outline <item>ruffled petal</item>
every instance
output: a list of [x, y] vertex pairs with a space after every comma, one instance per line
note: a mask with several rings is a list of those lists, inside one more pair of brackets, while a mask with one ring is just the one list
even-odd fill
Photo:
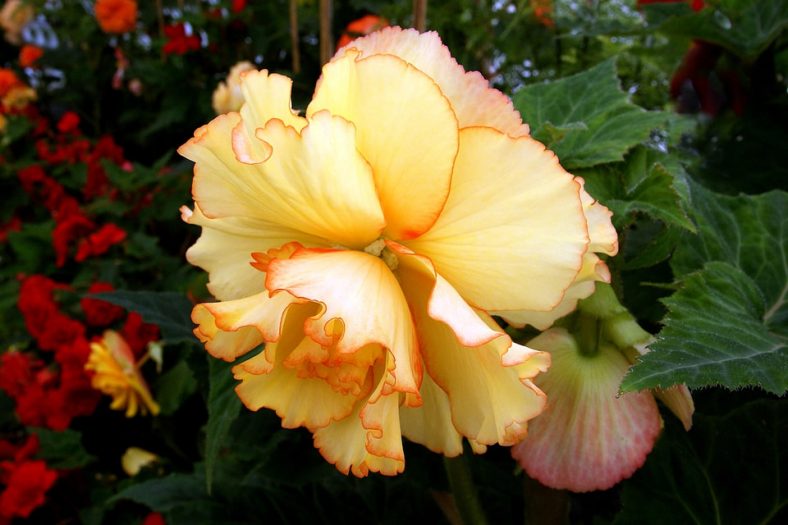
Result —
[[[459, 433], [483, 445], [494, 444], [511, 445], [523, 438], [527, 429], [527, 421], [541, 412], [545, 401], [543, 393], [529, 380], [549, 366], [549, 355], [513, 343], [509, 337], [498, 329], [492, 318], [477, 310], [476, 315], [499, 336], [488, 342], [472, 347], [461, 344], [454, 330], [446, 323], [433, 319], [429, 312], [430, 294], [434, 277], [415, 262], [414, 257], [402, 257], [397, 271], [399, 280], [412, 309], [427, 373], [447, 395], [453, 425]], [[441, 405], [435, 405], [429, 410], [439, 410]]]
[[417, 407], [400, 406], [400, 419], [403, 436], [414, 442], [418, 443], [437, 453], [452, 457], [462, 454], [462, 437], [454, 427], [451, 417], [451, 410], [448, 395], [431, 379], [430, 375], [425, 373], [420, 391], [423, 404]]
[[358, 477], [366, 477], [370, 471], [379, 472], [385, 475], [396, 475], [404, 470], [404, 453], [402, 447], [399, 413], [399, 394], [382, 395], [384, 383], [378, 380], [378, 386], [368, 399], [363, 399], [358, 402], [353, 412], [347, 417], [318, 430], [314, 434], [314, 445], [326, 459], [344, 473], [351, 472]]
[[429, 256], [440, 274], [446, 278], [469, 303], [485, 310], [550, 310], [558, 304], [579, 271], [588, 245], [586, 224], [579, 198], [580, 185], [561, 168], [554, 154], [529, 137], [514, 139], [489, 128], [468, 128], [461, 131], [460, 146], [452, 181], [452, 189], [443, 212], [433, 227], [421, 237], [405, 243], [417, 253]]
[[355, 49], [361, 51], [362, 56], [381, 54], [391, 54], [403, 59], [425, 73], [434, 80], [451, 103], [459, 122], [460, 128], [475, 126], [491, 127], [512, 136], [528, 135], [529, 129], [528, 124], [523, 124], [520, 114], [514, 108], [510, 99], [501, 92], [490, 87], [489, 82], [478, 72], [466, 72], [453, 57], [436, 32], [420, 33], [413, 29], [403, 29], [396, 27], [390, 27], [355, 40], [337, 53], [335, 60], [342, 57], [346, 50]]
[[393, 358], [386, 382], [389, 388], [402, 392], [417, 393], [421, 379], [421, 367], [417, 342], [408, 305], [392, 272], [380, 258], [358, 251], [298, 249], [287, 259], [274, 259], [267, 266], [266, 288], [272, 293], [285, 291], [296, 297], [321, 303], [323, 307], [320, 313], [305, 321], [304, 332], [320, 345], [335, 347], [338, 353], [352, 353], [369, 344], [379, 344], [390, 352]]
[[584, 492], [595, 490], [605, 490], [633, 474], [644, 462], [660, 431], [661, 421], [654, 398], [648, 393], [634, 393], [618, 394], [619, 385], [630, 364], [622, 354], [611, 345], [601, 345], [598, 354], [592, 357], [581, 356], [573, 337], [563, 329], [553, 328], [528, 342], [530, 346], [550, 352], [553, 360], [550, 371], [536, 379], [537, 384], [548, 395], [549, 405], [543, 414], [532, 422], [528, 437], [512, 449], [512, 453], [531, 477], [552, 488]]
[[457, 122], [449, 102], [430, 78], [406, 62], [391, 55], [379, 55], [357, 60], [358, 52], [347, 52], [345, 56], [326, 65], [306, 114], [310, 117], [323, 110], [346, 118], [355, 125], [358, 150], [371, 166], [386, 221], [386, 237], [394, 239], [413, 238], [427, 230], [436, 220], [444, 204], [449, 190], [453, 163], [457, 150]]
[[[193, 192], [195, 200], [205, 215], [212, 218], [239, 217], [281, 227], [288, 232], [295, 230], [306, 236], [319, 238], [351, 247], [362, 248], [377, 238], [384, 225], [383, 215], [377, 198], [370, 168], [356, 150], [353, 125], [343, 119], [324, 113], [317, 114], [300, 134], [277, 119], [270, 120], [265, 127], [256, 131], [256, 136], [271, 148], [271, 154], [263, 163], [249, 164], [240, 160], [233, 134], [241, 123], [238, 114], [231, 113], [216, 118], [211, 123], [197, 131], [194, 138], [179, 149], [180, 154], [196, 162]], [[241, 158], [249, 152], [244, 150], [239, 153]]]
[[241, 115], [250, 135], [254, 136], [254, 130], [264, 126], [270, 119], [278, 119], [288, 126], [292, 127], [298, 132], [308, 123], [305, 118], [298, 116], [298, 112], [292, 110], [291, 101], [292, 79], [276, 74], [269, 74], [267, 70], [260, 71], [249, 71], [241, 74], [241, 89], [245, 103], [241, 110]]
[[186, 256], [189, 262], [206, 270], [209, 275], [208, 289], [218, 300], [231, 300], [248, 296], [264, 289], [264, 276], [249, 264], [252, 262], [251, 252], [263, 252], [295, 240], [306, 246], [328, 246], [325, 240], [312, 236], [265, 221], [238, 217], [232, 217], [212, 219], [205, 216], [196, 204], [193, 212], [184, 206], [181, 210], [183, 219], [190, 224], [202, 227], [202, 232], [197, 242], [187, 251]]
[[[328, 382], [316, 377], [305, 377], [299, 373], [299, 369], [286, 366], [285, 361], [301, 344], [317, 345], [303, 334], [303, 323], [316, 311], [309, 305], [298, 305], [287, 310], [279, 341], [267, 345], [264, 355], [259, 355], [248, 363], [243, 363], [233, 368], [234, 377], [242, 382], [236, 388], [237, 395], [250, 410], [258, 410], [264, 407], [273, 409], [282, 420], [282, 426], [286, 428], [305, 426], [311, 430], [324, 427], [333, 421], [348, 417], [357, 401], [357, 396], [335, 390]], [[269, 369], [265, 364], [272, 363]]]
[[575, 178], [581, 185], [580, 197], [585, 217], [587, 222], [589, 238], [590, 242], [589, 247], [589, 252], [603, 253], [610, 256], [616, 255], [618, 251], [618, 240], [617, 233], [611, 222], [612, 212], [589, 195], [584, 189], [585, 181], [580, 177]]
[[194, 334], [205, 344], [206, 350], [214, 356], [229, 361], [233, 361], [264, 342], [273, 342], [278, 340], [282, 331], [282, 323], [286, 309], [292, 304], [306, 302], [284, 292], [271, 295], [265, 291], [242, 299], [212, 303], [205, 303], [195, 306], [192, 313], [192, 320], [198, 325]]

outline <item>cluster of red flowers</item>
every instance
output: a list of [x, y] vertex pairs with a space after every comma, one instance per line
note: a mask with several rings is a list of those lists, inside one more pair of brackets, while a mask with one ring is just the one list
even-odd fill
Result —
[[182, 55], [188, 52], [199, 50], [201, 46], [201, 42], [199, 37], [193, 34], [187, 34], [186, 27], [183, 23], [177, 23], [163, 27], [167, 41], [163, 47], [164, 54], [171, 54]]
[[[60, 371], [53, 370], [31, 354], [14, 351], [4, 353], [0, 358], [0, 389], [15, 401], [17, 415], [21, 423], [28, 426], [41, 426], [60, 431], [67, 429], [74, 417], [92, 414], [100, 397], [100, 393], [91, 387], [89, 377], [84, 368], [90, 353], [90, 348], [86, 325], [62, 312], [54, 295], [70, 288], [41, 275], [33, 275], [24, 279], [21, 286], [18, 305], [28, 331], [40, 350], [53, 352]], [[120, 331], [137, 356], [143, 355], [148, 342], [159, 339], [158, 327], [143, 322], [139, 314], [129, 313]], [[124, 317], [124, 310], [99, 299], [83, 298], [80, 303], [88, 327], [102, 329]], [[112, 290], [110, 283], [96, 282], [86, 291], [93, 293]]]
[[4, 487], [0, 493], [0, 524], [5, 524], [16, 518], [27, 518], [35, 508], [43, 504], [45, 500], [45, 494], [55, 482], [58, 475], [56, 471], [48, 468], [46, 462], [31, 458], [37, 452], [39, 444], [36, 435], [30, 435], [22, 444], [17, 444], [4, 440], [0, 441], [0, 484]]
[[[61, 267], [66, 263], [72, 246], [76, 244], [74, 259], [78, 262], [105, 253], [110, 247], [123, 241], [126, 237], [126, 232], [113, 223], [98, 225], [83, 212], [76, 198], [68, 194], [65, 188], [53, 178], [47, 175], [42, 166], [32, 165], [18, 171], [18, 176], [24, 190], [47, 209], [55, 220], [56, 225], [52, 235], [57, 267]], [[47, 139], [40, 139], [35, 143], [39, 158], [50, 165], [82, 163], [87, 164], [87, 179], [83, 189], [83, 197], [87, 200], [110, 192], [109, 182], [101, 161], [106, 160], [120, 165], [126, 163], [122, 151], [109, 136], [102, 138], [93, 146], [79, 134], [79, 117], [73, 113], [66, 113], [57, 124], [58, 133], [53, 149]]]

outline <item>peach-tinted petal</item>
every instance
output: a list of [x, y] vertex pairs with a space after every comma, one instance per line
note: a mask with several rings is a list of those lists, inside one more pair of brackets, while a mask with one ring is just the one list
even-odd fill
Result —
[[[514, 108], [510, 99], [499, 91], [490, 87], [488, 81], [478, 72], [467, 72], [457, 62], [435, 32], [421, 33], [413, 29], [403, 29], [396, 27], [390, 27], [355, 40], [344, 49], [356, 49], [362, 52], [362, 57], [378, 54], [392, 54], [412, 64], [434, 80], [451, 103], [459, 122], [460, 128], [475, 126], [491, 127], [512, 136], [520, 136], [529, 134], [528, 124], [523, 124], [520, 114]], [[339, 50], [334, 60], [343, 56], [343, 50]]]
[[519, 327], [530, 325], [540, 330], [544, 330], [550, 327], [558, 319], [567, 315], [575, 310], [579, 300], [592, 296], [596, 281], [610, 283], [610, 274], [606, 265], [594, 253], [586, 253], [583, 258], [583, 265], [574, 282], [567, 290], [559, 304], [548, 312], [527, 310], [515, 311], [491, 311], [492, 315], [499, 315], [510, 324]]
[[327, 382], [319, 378], [301, 376], [296, 369], [285, 366], [284, 362], [300, 343], [317, 344], [304, 337], [302, 327], [305, 321], [314, 311], [305, 304], [292, 308], [288, 309], [280, 340], [269, 344], [265, 352], [274, 358], [273, 367], [262, 373], [254, 373], [259, 371], [256, 366], [248, 367], [243, 363], [233, 368], [234, 377], [242, 382], [236, 388], [237, 395], [250, 410], [257, 410], [264, 407], [274, 409], [282, 419], [283, 428], [292, 428], [303, 426], [313, 429], [327, 426], [331, 421], [342, 419], [350, 414], [356, 401], [357, 397], [335, 391]]
[[424, 374], [420, 393], [423, 403], [420, 407], [400, 406], [400, 418], [403, 436], [410, 440], [425, 446], [434, 452], [453, 457], [462, 453], [462, 437], [456, 430], [451, 419], [451, 412], [448, 395], [430, 378], [429, 374]]
[[604, 253], [613, 257], [618, 251], [618, 240], [617, 233], [611, 222], [612, 212], [607, 208], [594, 199], [586, 192], [584, 186], [585, 182], [582, 178], [578, 177], [576, 179], [581, 185], [580, 197], [587, 223], [590, 242], [589, 247], [589, 252]]
[[232, 131], [241, 123], [238, 114], [230, 113], [218, 117], [195, 133], [195, 137], [180, 148], [179, 153], [196, 162], [193, 192], [196, 202], [207, 217], [239, 217], [279, 226], [287, 232], [295, 230], [309, 237], [318, 237], [351, 247], [362, 248], [377, 238], [385, 224], [369, 166], [355, 149], [354, 126], [341, 118], [322, 113], [316, 113], [300, 134], [277, 119], [270, 120], [264, 128], [256, 130], [256, 136], [270, 146], [272, 152], [265, 162], [252, 165], [238, 160], [237, 152], [233, 148]]
[[359, 477], [366, 477], [370, 471], [390, 475], [398, 474], [404, 470], [404, 456], [401, 439], [399, 417], [399, 394], [382, 395], [383, 382], [381, 380], [369, 399], [364, 398], [357, 402], [355, 409], [349, 416], [317, 430], [314, 434], [314, 443], [324, 457], [346, 475], [350, 472]]
[[393, 239], [412, 238], [427, 230], [436, 220], [443, 206], [450, 187], [452, 167], [457, 148], [457, 122], [449, 102], [430, 78], [404, 61], [389, 55], [379, 55], [357, 60], [357, 52], [349, 52], [343, 57], [326, 65], [306, 114], [311, 118], [322, 109], [346, 118], [355, 125], [358, 150], [371, 166], [386, 221], [386, 236]]
[[416, 254], [411, 250], [404, 246], [394, 242], [388, 241], [387, 246], [397, 256], [398, 262], [396, 274], [401, 281], [406, 280], [410, 285], [409, 289], [413, 290], [415, 286], [420, 286], [419, 301], [427, 301], [427, 313], [433, 319], [447, 324], [454, 332], [458, 340], [462, 345], [470, 347], [477, 346], [487, 343], [503, 334], [499, 329], [488, 326], [443, 277], [437, 274], [434, 267], [428, 258]]
[[280, 119], [285, 125], [293, 127], [296, 131], [300, 131], [308, 122], [305, 118], [298, 116], [297, 112], [292, 110], [291, 99], [292, 80], [287, 77], [276, 74], [269, 74], [267, 70], [249, 71], [241, 74], [241, 89], [245, 103], [241, 110], [241, 115], [245, 123], [249, 128], [252, 135], [255, 129], [263, 127], [271, 119]]
[[202, 233], [198, 240], [186, 253], [189, 262], [206, 270], [209, 274], [208, 290], [218, 299], [224, 300], [238, 299], [262, 291], [264, 287], [264, 275], [250, 265], [252, 261], [251, 252], [263, 252], [297, 239], [306, 246], [325, 246], [327, 242], [315, 236], [307, 236], [299, 232], [266, 221], [237, 217], [212, 219], [205, 217], [199, 206], [195, 205], [194, 212], [181, 214], [188, 223], [202, 227]]
[[[509, 337], [498, 329], [499, 336], [486, 343], [472, 347], [462, 345], [453, 329], [445, 323], [434, 319], [429, 315], [430, 277], [414, 264], [409, 268], [407, 264], [412, 258], [402, 257], [397, 276], [412, 308], [427, 373], [448, 396], [451, 419], [459, 433], [482, 444], [514, 444], [525, 435], [528, 420], [540, 413], [544, 405], [544, 395], [529, 380], [549, 366], [549, 355], [513, 343]], [[487, 315], [477, 311], [479, 317], [492, 331], [496, 329], [495, 322]]]
[[580, 269], [588, 241], [585, 220], [578, 196], [579, 184], [561, 168], [554, 154], [529, 137], [514, 139], [489, 128], [468, 128], [460, 132], [460, 147], [453, 176], [451, 192], [441, 215], [433, 227], [421, 237], [405, 243], [417, 253], [428, 256], [434, 264], [438, 273], [446, 278], [469, 303], [484, 310], [550, 310], [558, 304]]
[[272, 293], [283, 289], [296, 297], [322, 303], [323, 311], [305, 322], [304, 332], [322, 346], [335, 346], [339, 353], [352, 353], [369, 344], [376, 343], [388, 350], [393, 356], [390, 387], [401, 392], [417, 393], [422, 375], [416, 339], [407, 302], [392, 272], [380, 258], [359, 251], [299, 249], [288, 259], [275, 259], [269, 263], [265, 287]]
[[661, 421], [655, 401], [650, 393], [629, 393], [619, 396], [618, 391], [621, 380], [629, 367], [627, 360], [615, 347], [602, 344], [594, 357], [580, 355], [575, 339], [563, 329], [553, 328], [529, 342], [529, 346], [551, 352], [553, 361], [551, 369], [535, 380], [548, 396], [549, 404], [544, 413], [532, 421], [528, 437], [512, 449], [512, 453], [529, 475], [549, 487], [582, 492], [607, 489], [633, 474], [644, 462], [660, 431]]
[[265, 291], [245, 298], [214, 303], [205, 303], [195, 306], [192, 313], [192, 320], [198, 325], [194, 332], [211, 355], [228, 361], [232, 361], [264, 342], [273, 342], [279, 339], [283, 317], [287, 307], [296, 302], [302, 302], [286, 292], [280, 292], [271, 296]]

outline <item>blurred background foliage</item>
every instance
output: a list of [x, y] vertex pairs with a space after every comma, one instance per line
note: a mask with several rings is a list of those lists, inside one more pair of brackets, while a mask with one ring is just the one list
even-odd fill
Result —
[[[490, 523], [778, 523], [786, 521], [786, 336], [786, 198], [788, 155], [788, 0], [637, 1], [633, 0], [454, 0], [428, 3], [425, 28], [437, 31], [456, 59], [511, 96], [535, 136], [558, 154], [564, 167], [586, 179], [590, 193], [614, 211], [622, 249], [609, 263], [620, 298], [652, 334], [664, 329], [660, 356], [635, 367], [623, 387], [642, 388], [686, 381], [693, 390], [697, 409], [694, 429], [687, 434], [666, 411], [664, 432], [642, 470], [609, 491], [582, 494], [552, 491], [527, 478], [502, 447], [482, 456], [466, 455]], [[0, 431], [7, 440], [38, 431], [41, 457], [62, 476], [28, 520], [34, 523], [137, 524], [155, 510], [169, 523], [401, 523], [410, 520], [456, 523], [456, 513], [440, 457], [406, 442], [408, 463], [403, 476], [359, 480], [342, 476], [315, 452], [308, 431], [282, 430], [274, 413], [241, 410], [226, 365], [209, 360], [190, 335], [191, 301], [207, 298], [204, 274], [187, 265], [183, 256], [198, 234], [180, 222], [178, 208], [190, 201], [191, 166], [174, 151], [214, 115], [210, 97], [231, 66], [242, 60], [294, 78], [294, 106], [305, 108], [320, 73], [322, 38], [333, 49], [338, 38], [383, 24], [414, 26], [413, 1], [330, 1], [330, 35], [321, 34], [321, 1], [160, 0], [141, 3], [134, 31], [108, 35], [97, 25], [91, 0], [33, 0], [35, 14], [20, 38], [44, 51], [34, 65], [20, 66], [18, 45], [0, 41], [0, 62], [37, 91], [34, 113], [8, 113], [1, 141], [0, 339], [5, 347], [41, 354], [17, 306], [23, 277], [39, 273], [67, 286], [56, 297], [62, 312], [80, 319], [80, 300], [94, 281], [110, 282], [117, 291], [103, 297], [159, 327], [164, 356], [159, 372], [151, 361], [144, 370], [162, 410], [157, 418], [126, 418], [101, 402], [93, 415], [77, 417], [62, 434], [21, 424], [11, 397], [0, 393]], [[59, 265], [53, 239], [59, 222], [19, 182], [19, 170], [41, 164], [96, 224], [116, 224], [126, 232], [125, 240], [97, 256], [78, 262], [70, 255]], [[57, 150], [85, 140], [92, 152], [102, 137], [110, 137], [122, 154], [57, 162], [41, 158], [39, 142]], [[751, 318], [715, 316], [715, 304], [733, 301], [742, 287], [758, 287], [767, 305]], [[119, 458], [130, 445], [158, 454], [159, 461], [131, 478], [122, 471]], [[102, 192], [85, 191], [92, 170], [102, 170], [107, 181]], [[722, 343], [738, 349], [729, 368], [713, 350]], [[78, 115], [78, 134], [57, 129], [67, 113]], [[689, 359], [691, 373], [680, 375], [670, 359]], [[522, 342], [534, 333], [508, 328]], [[693, 305], [700, 293], [709, 304]], [[709, 325], [720, 333], [703, 334]]]

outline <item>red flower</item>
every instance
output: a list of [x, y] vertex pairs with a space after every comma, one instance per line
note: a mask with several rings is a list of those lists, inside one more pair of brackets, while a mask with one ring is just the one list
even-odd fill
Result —
[[72, 344], [74, 341], [85, 337], [85, 327], [79, 322], [57, 311], [56, 310], [47, 320], [46, 326], [43, 332], [37, 339], [38, 346], [43, 350], [48, 350], [55, 351], [64, 346]]
[[16, 462], [24, 461], [32, 457], [37, 452], [39, 445], [39, 440], [37, 434], [30, 434], [23, 443], [19, 444], [12, 443], [6, 440], [0, 441], [0, 460], [6, 461], [10, 460]]
[[57, 124], [57, 128], [60, 133], [68, 134], [72, 133], [77, 135], [79, 133], [79, 129], [80, 120], [79, 115], [72, 111], [66, 111], [60, 119]]
[[389, 26], [388, 21], [380, 16], [372, 14], [368, 14], [349, 23], [340, 37], [337, 43], [337, 49], [341, 48], [357, 38]]
[[75, 213], [71, 213], [63, 217], [58, 219], [57, 224], [52, 234], [52, 241], [56, 256], [56, 266], [61, 267], [65, 264], [69, 251], [69, 247], [78, 240], [83, 240], [86, 235], [95, 229], [95, 223], [87, 217], [78, 209]]
[[19, 58], [19, 62], [20, 66], [24, 68], [33, 67], [37, 61], [44, 53], [43, 49], [39, 47], [31, 45], [24, 45], [20, 51]]
[[704, 0], [637, 0], [637, 6], [652, 4], [663, 3], [689, 3], [691, 7], [694, 11], [699, 11], [703, 8], [705, 4]]
[[[83, 297], [80, 302], [81, 308], [85, 314], [85, 318], [88, 325], [96, 327], [104, 327], [116, 321], [122, 317], [124, 313], [123, 308], [102, 300], [88, 297]], [[87, 290], [88, 293], [97, 293], [109, 291], [115, 290], [111, 284], [103, 282], [95, 282]]]
[[37, 339], [43, 335], [46, 330], [50, 317], [59, 313], [53, 294], [55, 289], [63, 288], [63, 286], [42, 275], [33, 275], [26, 278], [21, 284], [18, 302], [18, 308], [22, 314], [29, 333]]
[[57, 473], [47, 468], [46, 462], [38, 460], [15, 463], [6, 463], [2, 465], [3, 469], [2, 477], [7, 486], [0, 496], [0, 517], [10, 520], [16, 517], [27, 518], [33, 510], [45, 502], [45, 494], [57, 479]]
[[239, 13], [245, 9], [246, 7], [247, 1], [245, 0], [232, 0], [231, 7], [231, 11], [234, 13]]
[[184, 23], [176, 23], [178, 24], [169, 25], [164, 28], [165, 35], [168, 39], [163, 48], [164, 54], [175, 54], [182, 55], [190, 51], [198, 50], [201, 46], [200, 39], [194, 35], [186, 36], [186, 29]]
[[0, 358], [0, 389], [10, 397], [16, 399], [22, 395], [29, 384], [35, 382], [35, 371], [41, 368], [44, 364], [39, 360], [35, 359], [29, 354], [16, 351], [11, 351], [3, 354]]
[[100, 255], [108, 251], [110, 247], [123, 241], [126, 237], [126, 232], [114, 224], [110, 223], [101, 227], [100, 229], [81, 241], [79, 244], [75, 258], [78, 263], [90, 257]]
[[143, 519], [142, 525], [166, 525], [164, 518], [160, 513], [155, 512], [151, 512]]
[[121, 334], [128, 344], [135, 356], [138, 357], [143, 354], [149, 342], [155, 341], [160, 338], [159, 330], [158, 326], [154, 324], [144, 323], [141, 316], [135, 312], [130, 312], [124, 325], [121, 330]]

